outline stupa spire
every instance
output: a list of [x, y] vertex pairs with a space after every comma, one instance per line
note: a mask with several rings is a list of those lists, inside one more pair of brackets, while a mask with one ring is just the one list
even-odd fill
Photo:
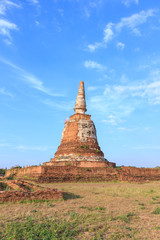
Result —
[[85, 95], [84, 82], [82, 81], [80, 81], [79, 88], [76, 101], [74, 109], [75, 113], [85, 114], [86, 110], [87, 112], [86, 105]]

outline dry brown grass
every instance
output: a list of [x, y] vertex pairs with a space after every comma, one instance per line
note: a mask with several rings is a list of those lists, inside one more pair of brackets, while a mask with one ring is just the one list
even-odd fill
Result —
[[151, 239], [156, 240], [160, 239], [160, 214], [154, 214], [154, 210], [160, 207], [160, 182], [154, 182], [141, 184], [135, 183], [125, 183], [121, 182], [109, 183], [67, 183], [41, 184], [45, 187], [57, 188], [60, 190], [71, 193], [66, 196], [67, 200], [39, 203], [22, 203], [0, 204], [0, 224], [9, 222], [11, 220], [15, 221], [24, 219], [27, 216], [32, 216], [36, 219], [44, 217], [45, 218], [51, 217], [52, 218], [65, 219], [69, 221], [74, 219], [78, 221], [82, 231], [78, 234], [76, 239], [138, 239]]

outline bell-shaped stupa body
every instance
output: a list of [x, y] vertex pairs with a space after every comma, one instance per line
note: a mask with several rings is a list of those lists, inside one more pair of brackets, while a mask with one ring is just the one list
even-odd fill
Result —
[[65, 125], [62, 134], [61, 143], [57, 150], [56, 154], [55, 152], [55, 157], [50, 161], [50, 165], [54, 164], [56, 162], [68, 161], [73, 162], [78, 161], [87, 162], [85, 161], [96, 162], [105, 162], [103, 163], [107, 165], [110, 163], [104, 157], [104, 155], [100, 148], [97, 140], [96, 129], [94, 124], [92, 120], [91, 119], [91, 115], [85, 114], [86, 110], [87, 112], [86, 105], [85, 94], [84, 83], [85, 82], [81, 81], [79, 87], [78, 93], [75, 106], [74, 108], [75, 114], [69, 117], [71, 118], [65, 122]]

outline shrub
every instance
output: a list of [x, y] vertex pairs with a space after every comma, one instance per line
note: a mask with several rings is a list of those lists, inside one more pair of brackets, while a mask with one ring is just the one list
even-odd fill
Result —
[[23, 168], [19, 165], [18, 165], [16, 166], [11, 167], [11, 169]]
[[122, 169], [122, 166], [116, 166], [117, 169]]
[[0, 175], [4, 176], [6, 172], [7, 169], [0, 168]]
[[0, 191], [2, 191], [6, 190], [7, 186], [7, 184], [3, 182], [0, 182]]

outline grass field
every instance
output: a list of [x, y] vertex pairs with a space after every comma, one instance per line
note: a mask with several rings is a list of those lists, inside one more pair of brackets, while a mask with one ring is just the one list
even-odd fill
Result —
[[6, 240], [7, 239], [13, 240], [26, 239], [41, 239], [45, 240], [54, 239], [114, 239], [134, 239], [138, 240], [145, 239], [151, 239], [155, 240], [160, 239], [160, 182], [153, 182], [141, 184], [135, 183], [112, 182], [106, 183], [69, 183], [43, 184], [41, 186], [54, 187], [69, 193], [64, 196], [64, 200], [57, 201], [39, 202], [41, 201], [33, 202], [0, 204], [0, 239]]

